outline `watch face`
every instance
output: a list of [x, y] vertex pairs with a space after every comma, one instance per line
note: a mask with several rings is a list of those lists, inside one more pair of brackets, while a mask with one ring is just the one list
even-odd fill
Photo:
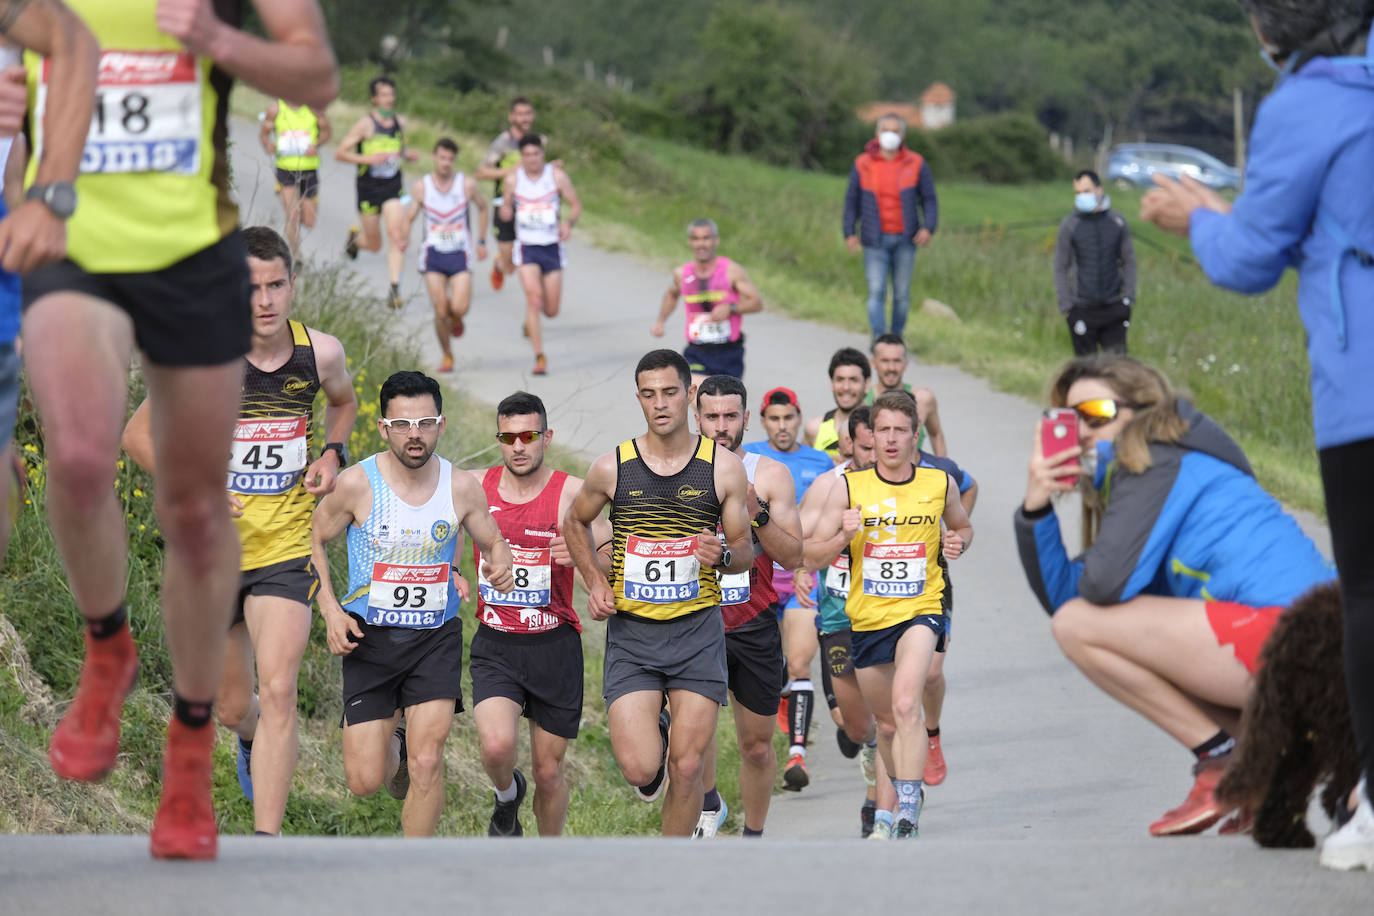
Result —
[[58, 216], [64, 218], [70, 217], [75, 211], [77, 200], [76, 191], [70, 183], [60, 182], [49, 185], [44, 195], [44, 203]]

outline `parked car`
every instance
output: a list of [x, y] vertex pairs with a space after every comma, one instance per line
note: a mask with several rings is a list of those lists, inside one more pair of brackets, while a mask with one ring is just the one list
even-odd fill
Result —
[[1153, 186], [1152, 176], [1157, 173], [1176, 178], [1186, 175], [1214, 190], [1239, 189], [1240, 175], [1238, 170], [1197, 149], [1180, 145], [1151, 143], [1120, 144], [1111, 151], [1106, 176], [1108, 181], [1124, 182], [1140, 187]]

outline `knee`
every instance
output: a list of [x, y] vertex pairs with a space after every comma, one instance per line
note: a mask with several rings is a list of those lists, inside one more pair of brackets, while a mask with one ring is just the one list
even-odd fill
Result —
[[536, 789], [541, 795], [556, 794], [562, 789], [565, 783], [565, 777], [564, 762], [562, 757], [556, 758], [535, 760], [533, 766], [533, 777]]
[[229, 526], [219, 524], [229, 520], [221, 480], [217, 488], [185, 488], [178, 492], [169, 492], [169, 488], [159, 489], [157, 500], [157, 515], [168, 542], [177, 546], [190, 559], [194, 571], [202, 574], [210, 567], [214, 552]]
[[670, 781], [683, 785], [691, 785], [701, 779], [703, 758], [701, 752], [683, 752], [670, 755], [668, 767]]
[[921, 695], [917, 694], [899, 697], [894, 695], [892, 704], [894, 719], [898, 722], [909, 724], [919, 723], [922, 717]]
[[514, 734], [483, 734], [480, 739], [480, 752], [483, 763], [488, 765], [493, 764], [507, 763], [515, 759], [516, 751]]
[[766, 739], [749, 740], [742, 742], [740, 750], [742, 761], [747, 767], [758, 770], [772, 770], [776, 768], [777, 762], [776, 754], [770, 736]]
[[217, 698], [215, 707], [216, 719], [224, 727], [232, 731], [237, 731], [244, 723], [251, 707], [250, 696], [236, 697], [226, 697], [222, 696]]
[[1091, 606], [1084, 599], [1074, 598], [1058, 608], [1051, 618], [1051, 626], [1054, 637], [1064, 654], [1071, 657], [1085, 644], [1088, 625], [1091, 619]]
[[433, 303], [435, 311], [436, 317], [442, 318], [447, 317], [450, 309], [450, 303], [446, 295], [440, 294], [434, 298]]
[[284, 719], [294, 717], [297, 705], [298, 689], [296, 675], [283, 673], [259, 680], [259, 702], [263, 715], [278, 719]]
[[346, 766], [346, 777], [349, 790], [355, 796], [364, 798], [372, 796], [379, 790], [383, 781], [383, 775], [380, 769], [369, 767], [358, 767], [350, 770]]
[[47, 449], [48, 473], [52, 484], [47, 490], [49, 494], [61, 493], [68, 502], [80, 506], [89, 506], [109, 496], [113, 491], [115, 467], [111, 452], [101, 447], [93, 440], [84, 440], [79, 435], [49, 438]]
[[932, 666], [931, 670], [927, 673], [925, 684], [927, 690], [937, 690], [944, 686], [944, 677], [942, 669]]
[[435, 747], [417, 747], [411, 744], [407, 750], [407, 762], [410, 779], [422, 789], [428, 790], [442, 783], [444, 767], [442, 745]]
[[846, 734], [854, 743], [865, 744], [873, 740], [875, 736], [875, 728], [874, 723], [871, 719], [866, 722], [859, 722], [852, 724], [846, 721], [844, 728]]
[[647, 756], [640, 758], [617, 758], [622, 774], [627, 782], [635, 786], [643, 786], [653, 781], [657, 774], [660, 763], [660, 758], [656, 756], [651, 759]]

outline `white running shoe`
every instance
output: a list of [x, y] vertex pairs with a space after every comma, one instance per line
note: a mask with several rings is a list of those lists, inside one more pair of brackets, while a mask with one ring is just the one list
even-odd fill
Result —
[[875, 745], [864, 745], [859, 754], [859, 760], [861, 772], [867, 786], [872, 787], [876, 786], [876, 759], [877, 749]]
[[722, 797], [720, 810], [714, 811], [703, 810], [697, 825], [692, 834], [692, 839], [704, 839], [716, 836], [720, 828], [724, 823], [728, 814], [728, 806]]
[[879, 819], [875, 821], [873, 832], [868, 836], [868, 840], [873, 840], [886, 841], [891, 839], [893, 832], [893, 824], [885, 820]]
[[1360, 869], [1374, 871], [1374, 808], [1371, 804], [1366, 783], [1362, 778], [1358, 791], [1359, 802], [1353, 815], [1343, 826], [1326, 837], [1320, 852], [1320, 865], [1326, 868], [1346, 871]]

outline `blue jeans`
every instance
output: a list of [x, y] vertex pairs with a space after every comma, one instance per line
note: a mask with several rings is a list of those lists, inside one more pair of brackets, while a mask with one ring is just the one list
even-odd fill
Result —
[[[874, 338], [889, 331], [899, 336], [903, 334], [910, 305], [910, 288], [916, 253], [916, 248], [909, 235], [883, 233], [878, 247], [864, 247], [864, 268], [868, 290], [867, 309]], [[886, 296], [889, 274], [893, 289], [892, 321], [889, 327], [885, 318]]]

